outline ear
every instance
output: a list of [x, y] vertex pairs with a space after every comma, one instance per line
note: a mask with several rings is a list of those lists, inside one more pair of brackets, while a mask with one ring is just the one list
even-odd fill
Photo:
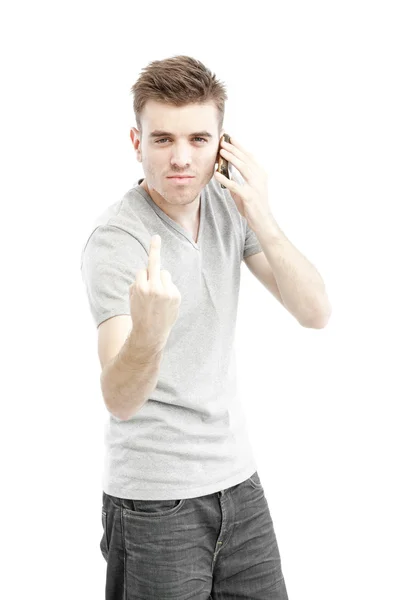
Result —
[[130, 130], [130, 137], [134, 146], [134, 147], [136, 151], [140, 143], [140, 134], [138, 130], [134, 127], [133, 126]]
[[141, 162], [141, 147], [140, 134], [138, 130], [134, 127], [133, 126], [130, 130], [130, 137], [133, 145], [136, 152], [138, 162]]

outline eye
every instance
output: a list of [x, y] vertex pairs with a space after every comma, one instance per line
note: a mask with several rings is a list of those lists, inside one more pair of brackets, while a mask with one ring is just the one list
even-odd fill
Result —
[[[158, 140], [157, 139], [156, 143], [159, 144], [166, 140], [171, 139], [169, 138], [162, 138]], [[207, 142], [208, 141], [204, 138], [197, 136], [192, 139], [199, 140], [203, 140], [203, 142]]]

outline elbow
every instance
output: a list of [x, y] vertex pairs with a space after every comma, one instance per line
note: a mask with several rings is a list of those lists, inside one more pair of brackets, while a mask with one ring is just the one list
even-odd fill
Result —
[[111, 416], [120, 421], [128, 420], [116, 408], [115, 397], [113, 402], [112, 397], [108, 388], [107, 382], [104, 377], [105, 372], [103, 369], [100, 379], [100, 386], [104, 404], [107, 410]]
[[311, 321], [313, 322], [301, 323], [301, 324], [304, 328], [317, 329], [322, 329], [327, 326], [327, 322], [323, 321]]
[[322, 329], [326, 327], [330, 319], [332, 312], [332, 308], [330, 304], [329, 307], [324, 311], [319, 311], [314, 313], [311, 317], [304, 321], [300, 322], [301, 325], [306, 328], [318, 329]]

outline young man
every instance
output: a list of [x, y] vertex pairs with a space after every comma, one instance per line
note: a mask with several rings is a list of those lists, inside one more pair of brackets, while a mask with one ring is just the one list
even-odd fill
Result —
[[[215, 175], [226, 97], [223, 85], [197, 60], [182, 56], [151, 63], [132, 88], [135, 96], [134, 109], [138, 127], [129, 132], [137, 158], [146, 176], [100, 216], [82, 252], [82, 270], [92, 315], [97, 326], [103, 399], [111, 415], [107, 431], [102, 511], [103, 534], [100, 547], [107, 564], [106, 599], [160, 598], [183, 598], [238, 597], [251, 599], [284, 599], [288, 598], [273, 524], [248, 437], [245, 418], [237, 390], [234, 339], [242, 260], [273, 295], [284, 305], [277, 283], [260, 242], [247, 220], [268, 218], [264, 203], [258, 213], [246, 213], [246, 200], [230, 180]], [[227, 159], [243, 173], [249, 189], [254, 192], [246, 170], [252, 159], [237, 145], [225, 145]]]

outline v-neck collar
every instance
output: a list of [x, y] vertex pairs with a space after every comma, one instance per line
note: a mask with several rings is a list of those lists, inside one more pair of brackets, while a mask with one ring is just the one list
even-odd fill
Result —
[[205, 200], [206, 196], [204, 187], [200, 194], [200, 220], [197, 241], [197, 243], [186, 229], [167, 215], [153, 200], [146, 190], [140, 184], [145, 178], [141, 178], [133, 189], [139, 192], [141, 195], [162, 219], [177, 231], [183, 235], [197, 250], [200, 250], [200, 246], [202, 239], [202, 234], [204, 226], [205, 214]]

